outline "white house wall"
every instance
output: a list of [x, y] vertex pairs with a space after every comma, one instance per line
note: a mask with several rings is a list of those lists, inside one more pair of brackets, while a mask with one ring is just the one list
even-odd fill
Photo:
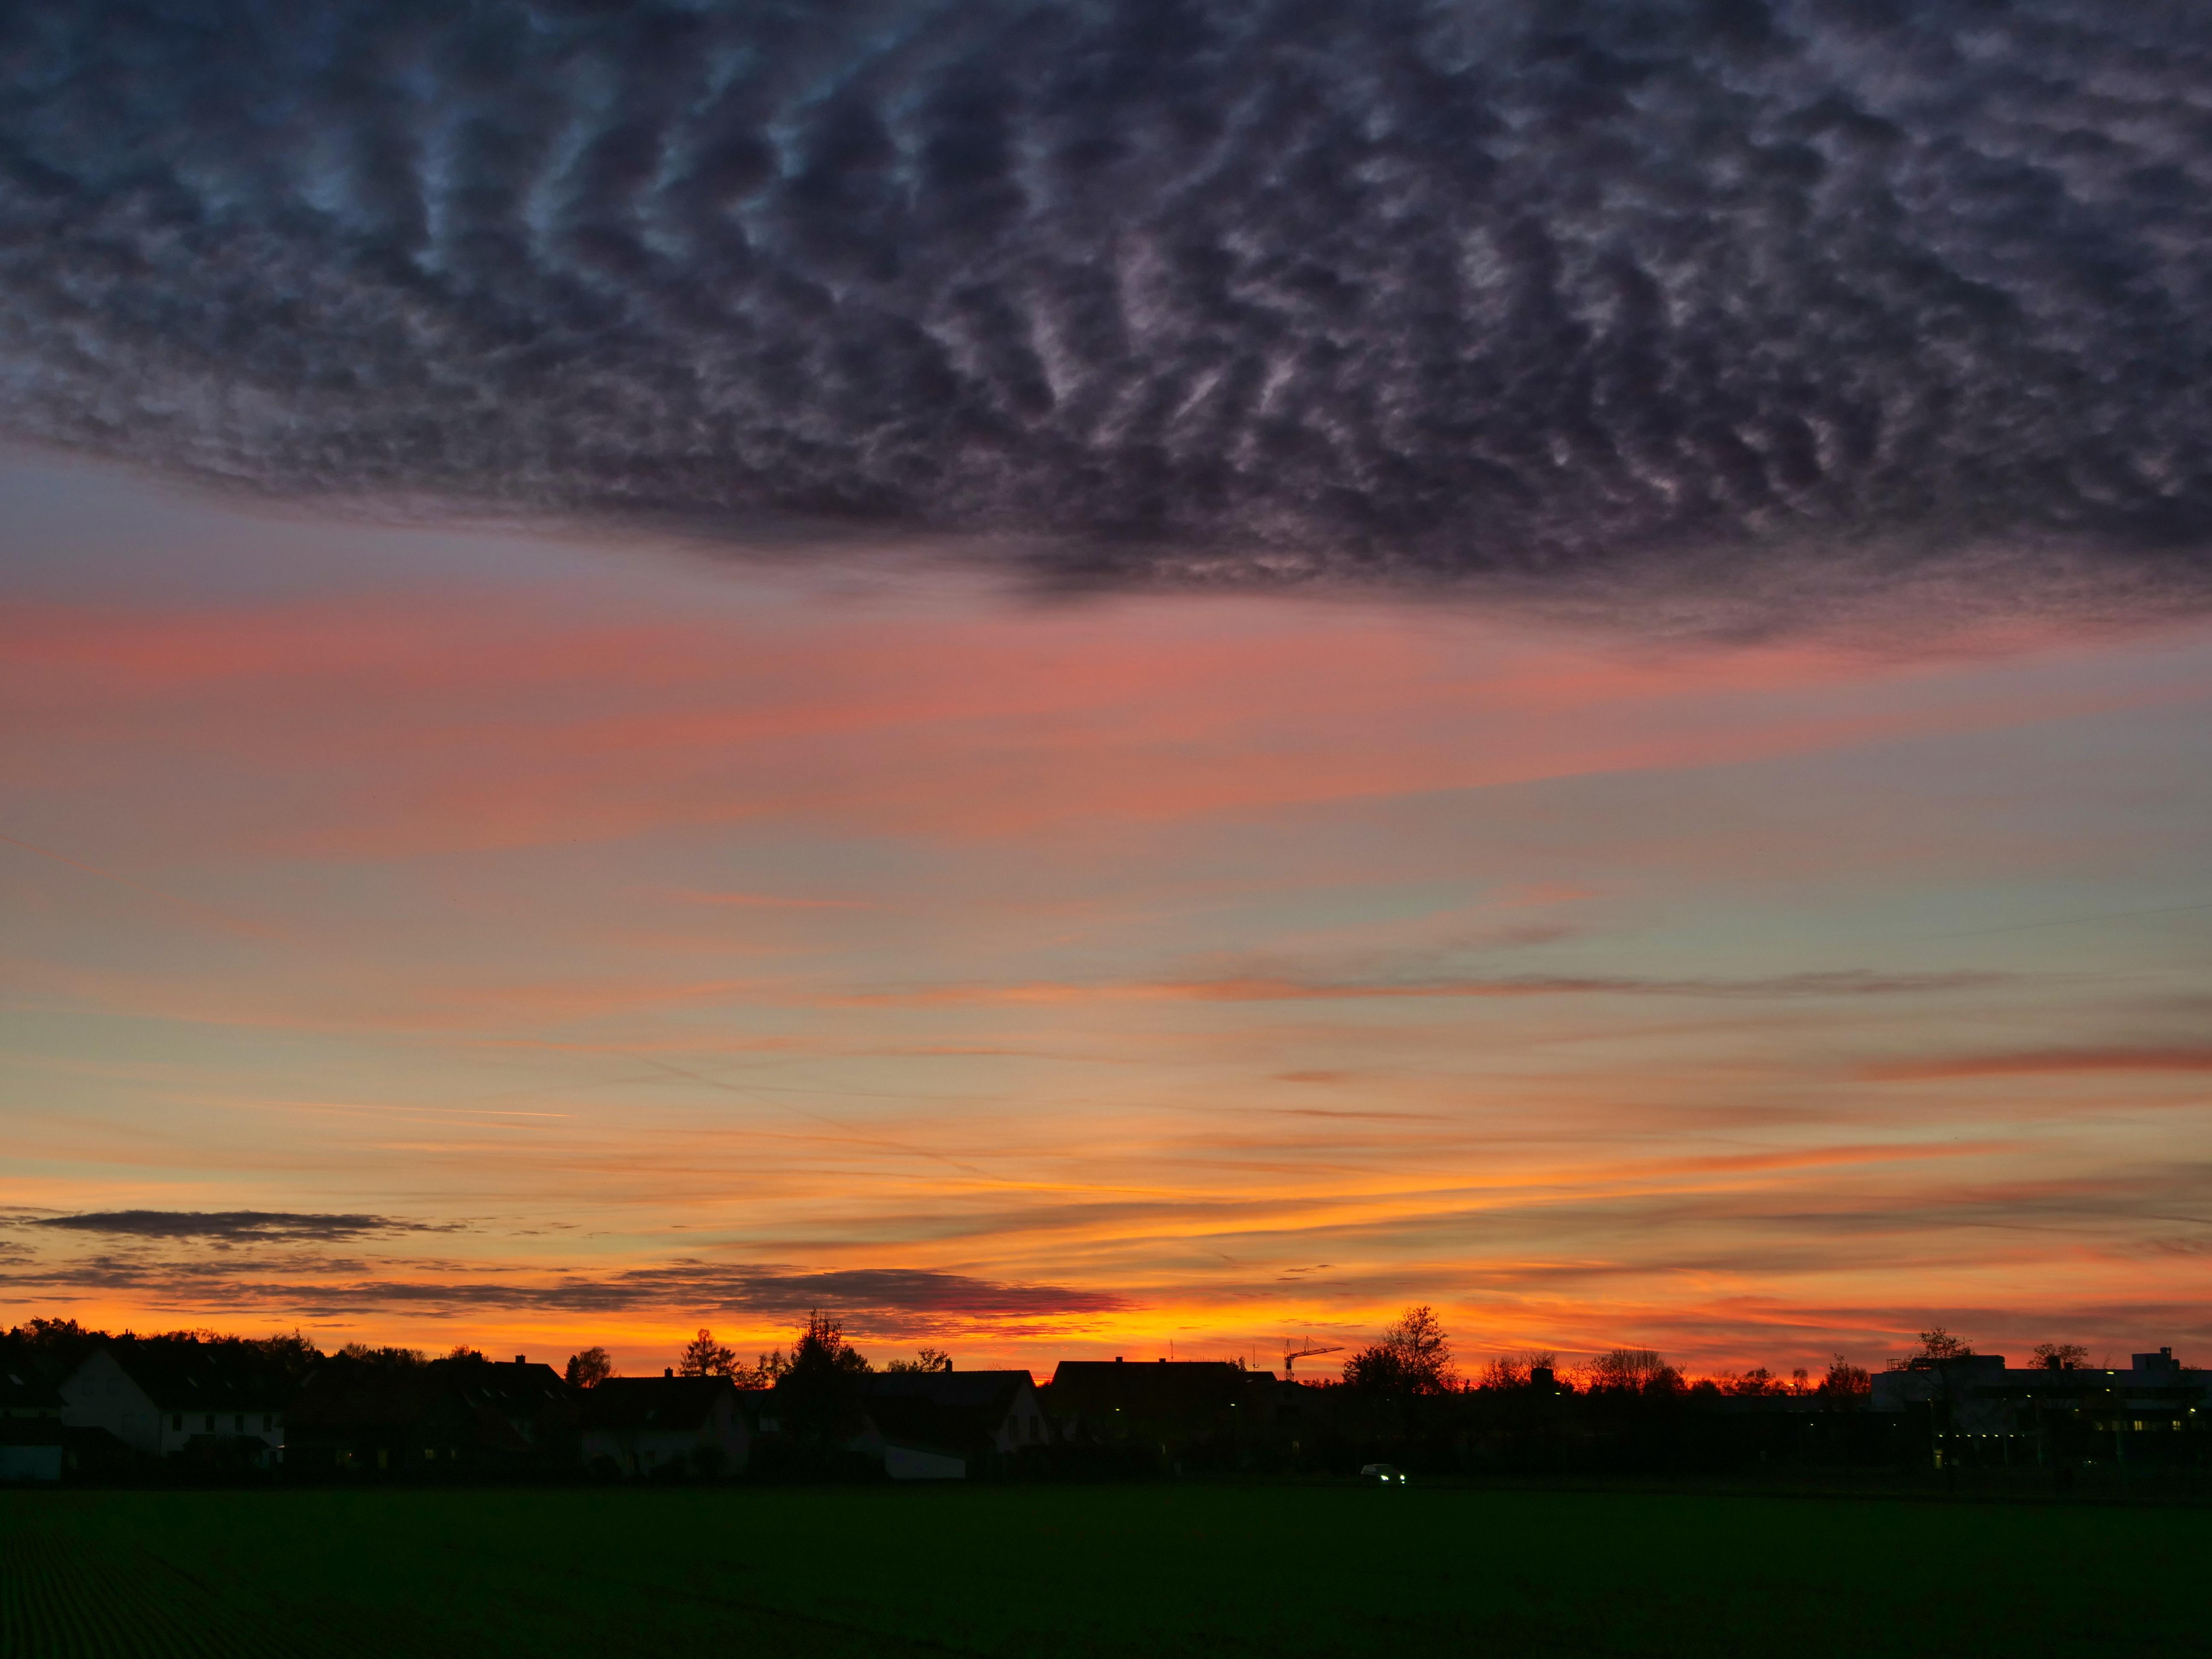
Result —
[[280, 1455], [285, 1441], [282, 1413], [259, 1411], [159, 1409], [106, 1348], [94, 1352], [58, 1389], [65, 1404], [62, 1420], [70, 1426], [102, 1428], [139, 1452], [159, 1459], [181, 1450], [195, 1437], [210, 1435], [229, 1439], [255, 1438]]

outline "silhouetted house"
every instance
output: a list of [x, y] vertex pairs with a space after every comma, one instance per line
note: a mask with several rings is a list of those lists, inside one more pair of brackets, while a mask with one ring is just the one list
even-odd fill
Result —
[[582, 1462], [587, 1469], [630, 1478], [684, 1474], [708, 1475], [743, 1471], [748, 1461], [752, 1431], [735, 1384], [727, 1376], [610, 1378], [583, 1392], [580, 1434]]
[[63, 1470], [64, 1435], [64, 1402], [60, 1394], [25, 1360], [0, 1365], [0, 1482], [52, 1482], [58, 1480]]
[[310, 1375], [293, 1406], [288, 1462], [295, 1472], [334, 1476], [386, 1474], [416, 1477], [507, 1477], [568, 1471], [576, 1467], [576, 1395], [549, 1365], [446, 1359], [421, 1365], [387, 1365], [340, 1358], [327, 1361]]
[[565, 1469], [576, 1467], [582, 1390], [573, 1388], [550, 1365], [530, 1363], [520, 1354], [510, 1363], [470, 1359], [446, 1359], [431, 1362], [428, 1370], [448, 1378], [473, 1411], [495, 1414], [530, 1449], [530, 1461], [539, 1468]]
[[64, 1402], [64, 1422], [73, 1428], [100, 1430], [141, 1455], [160, 1461], [179, 1457], [234, 1465], [267, 1467], [283, 1460], [291, 1384], [281, 1370], [254, 1349], [243, 1344], [128, 1339], [103, 1345], [90, 1354], [58, 1387]]
[[2203, 1463], [2212, 1445], [2212, 1372], [2181, 1366], [2169, 1348], [2132, 1355], [2130, 1368], [2008, 1368], [2001, 1355], [1917, 1361], [1874, 1376], [1869, 1408], [1875, 1412], [1919, 1415], [1927, 1424], [1936, 1465], [2099, 1461]]
[[1066, 1436], [1092, 1443], [1148, 1448], [1171, 1460], [1194, 1450], [1226, 1451], [1272, 1421], [1277, 1412], [1279, 1388], [1273, 1374], [1224, 1362], [1127, 1362], [1118, 1359], [1103, 1362], [1061, 1362], [1049, 1383], [1047, 1412]]
[[865, 1378], [863, 1397], [869, 1425], [854, 1442], [854, 1449], [880, 1458], [892, 1480], [963, 1479], [995, 1460], [1009, 1459], [1050, 1443], [1050, 1427], [1030, 1374], [1025, 1370], [935, 1371], [872, 1373]]

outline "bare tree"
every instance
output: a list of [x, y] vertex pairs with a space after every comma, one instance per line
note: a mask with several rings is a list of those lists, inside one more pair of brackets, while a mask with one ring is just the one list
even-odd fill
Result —
[[2057, 1370], [2074, 1370], [2086, 1368], [2089, 1352], [2085, 1345], [2047, 1342], [2037, 1345], [2033, 1350], [2033, 1363], [2038, 1368]]
[[1588, 1365], [1590, 1389], [1601, 1392], [1672, 1393], [1680, 1391], [1684, 1385], [1680, 1371], [1665, 1363], [1654, 1350], [1619, 1348], [1596, 1357]]
[[1477, 1386], [1488, 1390], [1508, 1390], [1525, 1387], [1529, 1380], [1529, 1365], [1519, 1358], [1511, 1356], [1500, 1356], [1489, 1360], [1481, 1372]]
[[1974, 1352], [1966, 1342], [1948, 1332], [1946, 1328], [1939, 1325], [1932, 1329], [1918, 1333], [1922, 1348], [1918, 1358], [1936, 1360], [1971, 1357]]
[[952, 1370], [952, 1357], [946, 1352], [926, 1346], [918, 1350], [916, 1358], [912, 1360], [891, 1360], [885, 1365], [886, 1371], [896, 1373], [927, 1373]]

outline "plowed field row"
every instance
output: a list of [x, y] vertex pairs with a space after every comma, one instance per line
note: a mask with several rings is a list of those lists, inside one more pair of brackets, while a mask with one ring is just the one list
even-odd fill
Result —
[[277, 1659], [305, 1651], [227, 1608], [187, 1576], [142, 1551], [101, 1551], [82, 1541], [20, 1530], [0, 1538], [0, 1659]]

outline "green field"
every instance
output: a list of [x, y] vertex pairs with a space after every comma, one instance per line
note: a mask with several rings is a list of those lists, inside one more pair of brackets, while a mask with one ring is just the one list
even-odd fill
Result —
[[769, 1642], [811, 1654], [1297, 1655], [1375, 1652], [1847, 1655], [2203, 1651], [2209, 1625], [2212, 1511], [2201, 1508], [1473, 1489], [1164, 1485], [1145, 1486], [476, 1491], [0, 1492], [0, 1655], [122, 1655], [741, 1653]]

